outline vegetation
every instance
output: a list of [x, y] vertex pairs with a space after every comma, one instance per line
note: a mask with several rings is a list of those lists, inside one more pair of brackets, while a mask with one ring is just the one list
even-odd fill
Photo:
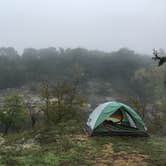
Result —
[[0, 115], [0, 122], [4, 127], [4, 133], [7, 134], [9, 129], [12, 127], [13, 129], [17, 129], [17, 130], [21, 127], [24, 122], [24, 121], [26, 118], [26, 114], [25, 109], [22, 98], [17, 94], [15, 94], [13, 95], [7, 96], [5, 99], [4, 104], [1, 108]]
[[[123, 84], [126, 88], [129, 80], [136, 70], [142, 67], [148, 68], [151, 64], [151, 59], [146, 56], [141, 56], [133, 51], [126, 49], [121, 49], [116, 52], [108, 53], [97, 51], [91, 51], [84, 49], [80, 48], [72, 49], [58, 49], [54, 48], [38, 49], [40, 50], [29, 48], [24, 50], [23, 55], [18, 55], [17, 51], [13, 48], [0, 48], [0, 76], [1, 74], [0, 83], [0, 89], [11, 88], [17, 88], [29, 83], [29, 84], [46, 81], [53, 82], [59, 80], [70, 80], [73, 78], [73, 74], [77, 69], [85, 79], [82, 80], [82, 83], [92, 79], [96, 79], [100, 80], [109, 81], [117, 88], [121, 89]], [[121, 72], [123, 72], [123, 80], [121, 77]]]
[[42, 97], [44, 101], [44, 106], [43, 104], [42, 111], [44, 112], [46, 123], [47, 125], [49, 122], [53, 122], [55, 124], [60, 123], [58, 122], [69, 120], [75, 118], [73, 119], [78, 119], [79, 117], [79, 115], [80, 109], [84, 101], [82, 97], [79, 94], [77, 89], [77, 85], [64, 82], [60, 83], [59, 81], [56, 85], [55, 83], [51, 89], [51, 86], [50, 88], [48, 83], [43, 83], [42, 88]]
[[[166, 163], [165, 153], [166, 151], [166, 137], [159, 138], [161, 137], [151, 136], [150, 138], [130, 137], [95, 137], [91, 138], [86, 136], [84, 132], [81, 129], [81, 124], [72, 120], [71, 120], [66, 123], [60, 123], [54, 127], [35, 129], [33, 131], [25, 132], [18, 134], [10, 134], [5, 137], [5, 142], [1, 145], [0, 149], [1, 157], [0, 161], [1, 165], [19, 165], [23, 166], [36, 165], [47, 165], [51, 166], [72, 165], [72, 166], [79, 165], [116, 165], [120, 164], [124, 165], [157, 165], [164, 166]], [[63, 126], [63, 131], [61, 130]]]
[[[159, 56], [159, 52], [158, 51], [154, 49], [154, 53], [153, 51], [154, 57], [152, 59], [156, 60], [154, 61], [158, 60], [159, 61], [158, 64], [159, 66], [163, 65], [166, 61], [166, 56], [161, 56], [163, 57]], [[165, 52], [163, 50], [159, 51], [165, 54]]]
[[[58, 49], [54, 48], [38, 49], [29, 48], [24, 50], [23, 54], [20, 56], [14, 48], [0, 48], [0, 87], [1, 91], [0, 102], [0, 130], [6, 135], [0, 136], [0, 165], [28, 165], [91, 165], [95, 165], [99, 164], [104, 165], [115, 165], [124, 164], [133, 165], [140, 162], [143, 165], [166, 165], [165, 155], [166, 151], [166, 140], [165, 136], [166, 132], [166, 114], [165, 110], [166, 92], [166, 88], [164, 82], [166, 78], [166, 69], [165, 64], [157, 68], [150, 57], [134, 53], [134, 51], [124, 48], [115, 52], [107, 53], [99, 51], [90, 51], [82, 48], [72, 49]], [[110, 99], [111, 97], [119, 100], [131, 105], [141, 115], [145, 122], [151, 135], [150, 138], [111, 137], [102, 137], [88, 138], [83, 131], [84, 118], [87, 112], [82, 110], [90, 110], [91, 108], [84, 108], [85, 104], [94, 107], [99, 103]], [[14, 94], [8, 93], [12, 89], [19, 92]], [[22, 131], [19, 133], [14, 131]]]

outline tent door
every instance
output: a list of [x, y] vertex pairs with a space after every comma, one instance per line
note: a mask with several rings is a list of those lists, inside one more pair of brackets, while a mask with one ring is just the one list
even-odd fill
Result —
[[126, 114], [131, 127], [136, 128], [137, 128], [137, 127], [133, 119], [129, 114], [129, 113], [125, 111]]

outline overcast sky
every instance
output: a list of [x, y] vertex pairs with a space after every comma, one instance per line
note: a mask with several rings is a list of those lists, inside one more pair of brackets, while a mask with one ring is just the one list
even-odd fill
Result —
[[153, 48], [164, 48], [166, 51], [166, 0], [0, 0], [0, 47], [5, 46], [12, 46], [21, 51], [26, 47], [31, 47], [40, 48], [53, 46], [54, 47], [62, 47], [66, 48], [82, 47], [90, 49], [97, 49], [107, 51], [111, 51], [116, 50], [122, 47], [127, 47], [135, 50], [140, 53], [151, 53]]

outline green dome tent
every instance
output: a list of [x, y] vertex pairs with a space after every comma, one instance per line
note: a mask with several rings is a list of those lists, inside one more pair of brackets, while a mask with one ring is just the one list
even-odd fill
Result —
[[145, 131], [147, 130], [143, 121], [139, 115], [130, 107], [122, 103], [113, 101], [114, 102], [109, 102], [101, 104], [90, 114], [88, 120], [86, 124], [86, 128], [89, 135], [93, 136], [94, 135], [133, 135], [148, 136], [147, 132]]

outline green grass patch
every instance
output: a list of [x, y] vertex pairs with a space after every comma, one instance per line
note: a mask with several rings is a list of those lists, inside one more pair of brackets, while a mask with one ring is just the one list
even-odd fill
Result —
[[[81, 129], [79, 130], [80, 126], [73, 121], [68, 122], [67, 124], [62, 123], [56, 126], [44, 127], [21, 133], [11, 134], [5, 137], [6, 141], [4, 145], [0, 147], [0, 166], [33, 166], [31, 165], [40, 166], [54, 166], [69, 165], [73, 166], [84, 165], [93, 165], [95, 158], [102, 158], [105, 152], [102, 151], [104, 146], [111, 143], [115, 157], [117, 152], [125, 152], [125, 154], [129, 154], [136, 153], [150, 156], [148, 161], [149, 165], [155, 165], [166, 166], [166, 137], [151, 136], [147, 138], [139, 137], [129, 137], [119, 136], [111, 137], [107, 136], [103, 137], [94, 137], [84, 138], [83, 140], [79, 139], [79, 135], [84, 136], [84, 135]], [[22, 145], [26, 143], [30, 139], [35, 139], [35, 142], [37, 142], [37, 146], [33, 146], [28, 148], [21, 148], [17, 145]]]

